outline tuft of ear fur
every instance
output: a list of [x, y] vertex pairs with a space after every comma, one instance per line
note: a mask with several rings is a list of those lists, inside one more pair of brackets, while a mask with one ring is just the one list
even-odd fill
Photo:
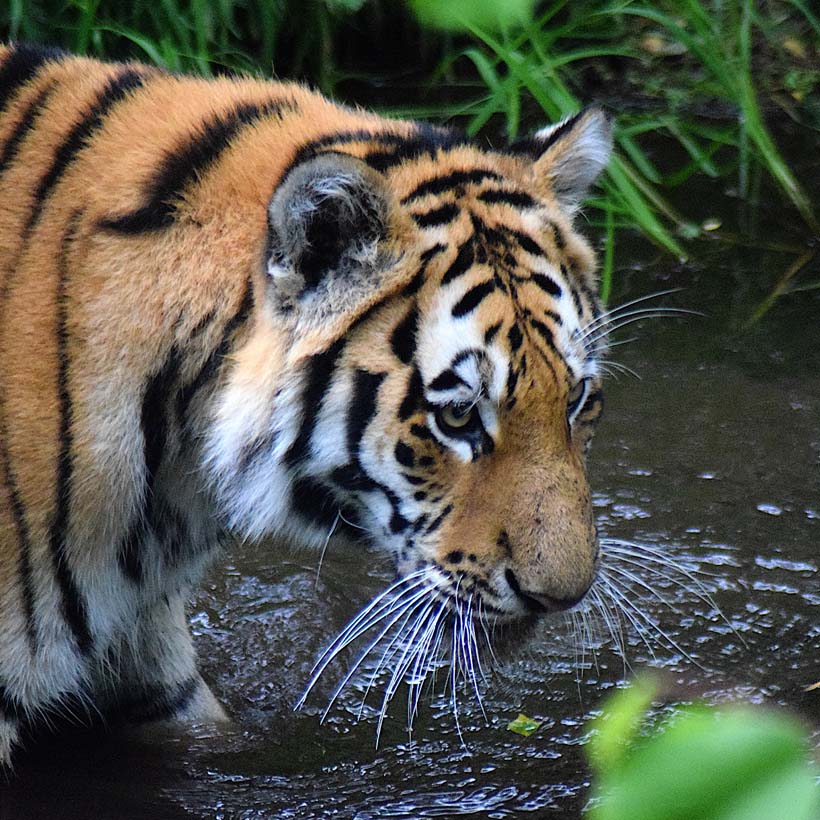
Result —
[[540, 130], [532, 137], [510, 147], [514, 153], [525, 153], [532, 157], [536, 186], [545, 193], [551, 193], [570, 215], [577, 211], [592, 185], [607, 164], [612, 150], [612, 129], [609, 119], [600, 107], [592, 106], [558, 123]]
[[328, 152], [303, 162], [288, 174], [273, 196], [268, 209], [269, 238], [266, 264], [274, 289], [278, 307], [285, 312], [295, 311], [299, 317], [318, 321], [351, 308], [380, 286], [380, 274], [394, 262], [387, 248], [392, 200], [383, 179], [360, 160], [344, 154]]

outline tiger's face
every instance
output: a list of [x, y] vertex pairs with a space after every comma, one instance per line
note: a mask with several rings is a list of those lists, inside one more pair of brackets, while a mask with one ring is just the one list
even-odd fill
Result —
[[494, 155], [461, 145], [380, 173], [353, 152], [321, 152], [291, 169], [271, 201], [260, 316], [219, 402], [209, 450], [220, 505], [230, 526], [252, 537], [275, 529], [317, 544], [346, 529], [394, 555], [400, 579], [417, 595], [503, 623], [572, 606], [584, 596], [595, 576], [598, 549], [584, 459], [602, 403], [597, 357], [601, 348], [592, 250], [572, 228], [573, 214], [610, 153], [609, 125], [600, 111], [592, 110], [537, 135], [520, 151]]

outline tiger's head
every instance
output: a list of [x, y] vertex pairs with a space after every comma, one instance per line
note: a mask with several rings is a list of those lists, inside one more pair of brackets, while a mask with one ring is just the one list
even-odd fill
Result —
[[595, 578], [598, 548], [584, 459], [602, 403], [598, 357], [602, 346], [593, 253], [571, 224], [583, 198], [607, 162], [611, 146], [610, 127], [603, 113], [593, 107], [504, 152], [490, 152], [459, 141], [400, 153], [411, 137], [400, 135], [329, 139], [290, 167], [269, 202], [267, 244], [257, 283], [257, 317], [248, 341], [237, 353], [218, 401], [208, 442], [208, 457], [220, 508], [230, 527], [251, 538], [277, 530], [298, 541], [319, 544], [347, 529], [395, 555], [401, 592], [432, 611], [464, 610], [501, 624], [573, 606], [584, 596]]

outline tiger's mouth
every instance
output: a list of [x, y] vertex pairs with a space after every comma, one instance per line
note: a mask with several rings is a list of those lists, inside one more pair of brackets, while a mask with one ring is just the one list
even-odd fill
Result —
[[404, 575], [374, 599], [349, 622], [331, 643], [314, 666], [308, 683], [295, 708], [301, 708], [320, 678], [335, 659], [353, 644], [363, 640], [366, 644], [334, 689], [322, 716], [323, 721], [343, 691], [357, 676], [363, 678], [365, 697], [369, 691], [381, 689], [383, 694], [377, 729], [377, 743], [390, 701], [404, 684], [408, 691], [408, 730], [411, 730], [422, 689], [437, 677], [444, 677], [454, 699], [459, 690], [471, 691], [479, 703], [491, 670], [516, 654], [546, 615], [568, 610], [586, 596], [571, 601], [523, 592], [514, 575], [505, 579], [514, 594], [515, 608], [504, 608], [500, 604], [503, 598], [488, 579], [465, 573], [459, 576], [435, 562], [429, 562]]

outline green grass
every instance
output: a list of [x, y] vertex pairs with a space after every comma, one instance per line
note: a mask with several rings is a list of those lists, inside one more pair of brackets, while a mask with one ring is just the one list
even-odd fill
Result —
[[[774, 137], [771, 124], [787, 119], [805, 130], [820, 130], [820, 107], [810, 103], [820, 95], [820, 18], [804, 0], [660, 0], [547, 0], [460, 0], [445, 4], [433, 0], [135, 0], [11, 0], [0, 8], [0, 36], [42, 42], [104, 57], [136, 57], [176, 70], [212, 74], [228, 70], [305, 79], [325, 91], [344, 95], [349, 88], [367, 89], [368, 102], [386, 112], [455, 121], [471, 134], [511, 139], [578, 110], [589, 99], [612, 99], [616, 122], [616, 153], [598, 192], [588, 203], [587, 218], [606, 241], [602, 262], [602, 289], [606, 298], [612, 290], [617, 245], [626, 232], [635, 232], [678, 260], [696, 254], [704, 233], [704, 181], [711, 186], [709, 204], [744, 234], [743, 222], [758, 199], [774, 200], [791, 215], [792, 246], [771, 281], [771, 290], [753, 312], [761, 317], [782, 295], [814, 286], [799, 279], [817, 258], [816, 247], [805, 244], [820, 231], [810, 197]], [[391, 105], [390, 87], [401, 87], [412, 104]], [[407, 3], [430, 25], [440, 21], [447, 31], [419, 27]], [[708, 234], [709, 241], [731, 240], [728, 226]], [[757, 239], [746, 226], [746, 239]]]

